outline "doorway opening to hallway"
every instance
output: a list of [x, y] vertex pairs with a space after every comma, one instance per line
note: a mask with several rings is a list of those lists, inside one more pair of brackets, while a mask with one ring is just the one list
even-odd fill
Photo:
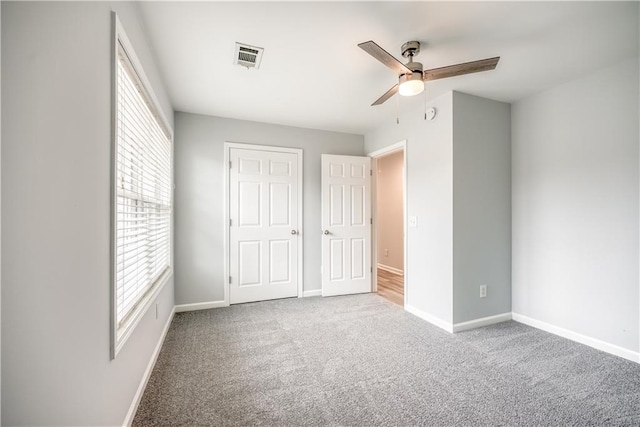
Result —
[[383, 297], [401, 306], [405, 306], [406, 296], [405, 276], [406, 272], [405, 218], [405, 143], [401, 142], [387, 149], [372, 153], [375, 187], [374, 215], [375, 219], [374, 236], [374, 266], [376, 273], [374, 291]]

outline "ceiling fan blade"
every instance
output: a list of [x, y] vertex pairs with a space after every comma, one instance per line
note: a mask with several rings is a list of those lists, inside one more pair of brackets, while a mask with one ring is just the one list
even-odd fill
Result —
[[411, 70], [382, 48], [373, 41], [369, 41], [358, 44], [358, 48], [359, 47], [368, 53], [376, 59], [394, 71], [399, 75], [400, 74], [411, 73]]
[[464, 63], [427, 70], [423, 71], [423, 80], [427, 81], [451, 77], [495, 69], [500, 58], [501, 57], [494, 57], [481, 60]]
[[379, 105], [383, 103], [398, 92], [398, 83], [391, 88], [384, 94], [373, 103], [371, 104], [372, 106]]

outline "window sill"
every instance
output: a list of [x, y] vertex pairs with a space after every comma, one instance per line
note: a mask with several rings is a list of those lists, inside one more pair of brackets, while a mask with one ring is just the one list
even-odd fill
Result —
[[114, 359], [132, 334], [153, 303], [169, 281], [173, 276], [173, 271], [170, 266], [158, 279], [153, 286], [147, 293], [145, 297], [141, 300], [137, 307], [126, 322], [119, 329], [116, 324], [112, 322], [113, 331], [112, 336], [113, 341], [111, 358]]

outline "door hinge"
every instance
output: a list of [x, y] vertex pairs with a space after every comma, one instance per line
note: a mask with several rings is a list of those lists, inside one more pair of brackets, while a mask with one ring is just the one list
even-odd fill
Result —
[[232, 282], [232, 276], [229, 276], [229, 284], [233, 283]]
[[232, 161], [229, 161], [229, 169], [232, 169]]
[[374, 268], [370, 267], [370, 272], [373, 273], [373, 269]]
[[372, 176], [373, 172], [372, 174], [372, 169], [370, 169], [370, 176]]
[[373, 224], [372, 219], [371, 217], [370, 219], [370, 224], [372, 225]]
[[232, 219], [229, 219], [229, 226], [232, 226]]

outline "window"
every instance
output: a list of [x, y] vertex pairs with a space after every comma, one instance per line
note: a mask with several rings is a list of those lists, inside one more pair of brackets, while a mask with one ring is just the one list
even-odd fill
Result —
[[113, 228], [113, 275], [114, 287], [112, 356], [114, 357], [139, 320], [146, 311], [157, 290], [163, 285], [171, 271], [172, 167], [172, 148], [171, 133], [161, 117], [149, 85], [129, 44], [116, 18], [116, 43], [114, 59], [114, 109]]

